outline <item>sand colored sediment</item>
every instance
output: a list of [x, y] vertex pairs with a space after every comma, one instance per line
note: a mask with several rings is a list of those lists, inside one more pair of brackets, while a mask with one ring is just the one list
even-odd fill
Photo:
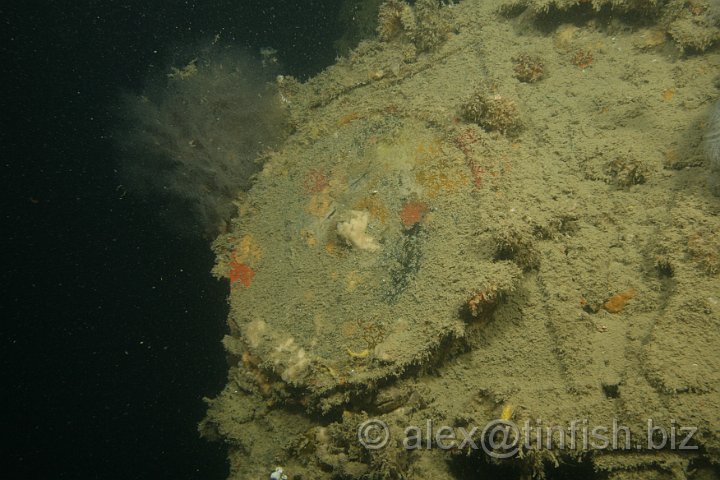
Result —
[[[251, 238], [255, 248], [250, 285], [234, 285], [230, 294], [229, 336], [224, 340], [231, 361], [227, 388], [212, 402], [201, 431], [229, 442], [232, 478], [263, 479], [278, 465], [303, 478], [469, 478], [473, 468], [490, 468], [482, 450], [460, 455], [442, 451], [409, 452], [396, 442], [372, 453], [358, 445], [356, 427], [370, 417], [389, 423], [393, 438], [402, 438], [403, 426], [424, 424], [429, 417], [438, 425], [469, 426], [507, 417], [519, 424], [566, 425], [579, 418], [591, 425], [621, 423], [641, 439], [651, 417], [656, 425], [696, 426], [700, 452], [589, 452], [542, 450], [504, 461], [518, 479], [570, 464], [616, 478], [653, 478], [720, 461], [720, 279], [720, 203], [707, 189], [700, 142], [706, 116], [717, 96], [718, 50], [686, 56], [653, 29], [588, 15], [572, 24], [555, 19], [542, 30], [526, 18], [498, 16], [499, 3], [465, 1], [443, 12], [452, 27], [443, 43], [427, 52], [408, 56], [408, 39], [366, 42], [347, 58], [303, 85], [281, 81], [297, 129], [292, 137], [271, 155], [228, 234], [217, 239], [218, 275], [224, 275]], [[516, 132], [491, 132], [462, 118], [463, 105], [477, 92], [513, 101], [522, 127]], [[526, 54], [539, 58], [545, 67], [541, 80], [529, 84], [516, 80], [514, 59]], [[362, 229], [373, 249], [337, 234], [360, 216], [368, 221]], [[410, 201], [424, 209], [409, 226], [402, 216]]]

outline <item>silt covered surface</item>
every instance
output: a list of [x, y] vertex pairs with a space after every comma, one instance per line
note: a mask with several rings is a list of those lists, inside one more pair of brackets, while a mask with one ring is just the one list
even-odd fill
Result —
[[[296, 131], [281, 148], [267, 153], [255, 186], [238, 201], [240, 215], [214, 245], [219, 259], [215, 272], [230, 279], [229, 335], [224, 339], [230, 364], [227, 388], [212, 401], [201, 431], [229, 443], [232, 478], [264, 478], [278, 465], [300, 478], [455, 478], [496, 468], [520, 478], [576, 467], [614, 478], [681, 478], [692, 468], [708, 476], [720, 458], [720, 357], [720, 239], [719, 200], [708, 191], [701, 142], [705, 119], [717, 95], [718, 48], [683, 55], [655, 15], [635, 24], [622, 16], [562, 9], [551, 20], [534, 13], [500, 15], [501, 3], [468, 1], [438, 10], [434, 21], [411, 30], [401, 21], [395, 34], [363, 43], [346, 58], [303, 85], [288, 77], [277, 79]], [[359, 446], [356, 427], [370, 417], [384, 420], [398, 439], [407, 425], [482, 425], [501, 416], [520, 424], [567, 425], [580, 418], [589, 425], [625, 424], [634, 436], [643, 437], [649, 418], [659, 425], [697, 426], [696, 451], [620, 451], [586, 452], [552, 449], [527, 450], [521, 458], [493, 461], [482, 451], [408, 451], [398, 442], [373, 452]], [[540, 78], [520, 82], [530, 57], [543, 66]], [[433, 41], [419, 42], [417, 35], [432, 35]]]

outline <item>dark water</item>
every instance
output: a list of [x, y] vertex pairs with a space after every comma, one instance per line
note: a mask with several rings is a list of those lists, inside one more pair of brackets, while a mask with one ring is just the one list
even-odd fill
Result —
[[225, 358], [219, 342], [225, 330], [227, 285], [210, 277], [212, 259], [206, 239], [168, 232], [158, 220], [159, 205], [129, 195], [116, 174], [117, 155], [108, 134], [117, 118], [114, 108], [119, 91], [140, 89], [147, 70], [158, 67], [173, 49], [220, 34], [224, 41], [254, 49], [270, 45], [280, 51], [286, 73], [305, 78], [334, 60], [336, 1], [297, 2], [296, 7], [279, 2], [253, 0], [240, 2], [34, 2], [3, 8], [3, 43], [2, 153], [3, 207], [2, 330], [4, 478], [225, 478], [227, 471], [223, 447], [199, 439], [195, 426], [204, 414], [203, 395], [213, 396], [224, 384]]

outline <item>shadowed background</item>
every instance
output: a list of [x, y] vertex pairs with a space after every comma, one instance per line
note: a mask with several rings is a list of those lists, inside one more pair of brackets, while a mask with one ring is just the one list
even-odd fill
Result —
[[220, 340], [225, 330], [227, 285], [208, 275], [213, 261], [206, 239], [196, 235], [179, 235], [162, 224], [163, 206], [151, 197], [134, 196], [116, 170], [121, 158], [111, 138], [120, 113], [118, 100], [122, 94], [141, 95], [149, 74], [162, 75], [170, 66], [165, 62], [178, 51], [219, 34], [223, 42], [255, 53], [266, 45], [277, 49], [284, 73], [306, 78], [333, 61], [337, 6], [335, 1], [278, 2], [253, 0], [240, 2], [28, 2], [3, 8], [2, 49], [4, 64], [2, 151], [3, 208], [2, 331], [4, 474], [5, 478], [225, 478], [227, 471], [223, 446], [199, 439], [195, 426], [204, 414], [203, 395], [213, 395], [223, 386], [226, 367]]

